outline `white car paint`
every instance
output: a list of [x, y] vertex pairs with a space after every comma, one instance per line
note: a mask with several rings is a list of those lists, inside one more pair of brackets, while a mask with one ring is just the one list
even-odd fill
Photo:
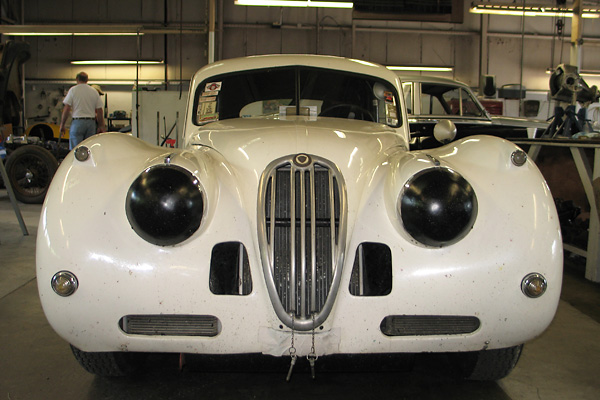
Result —
[[[258, 235], [257, 204], [261, 175], [269, 162], [284, 155], [304, 153], [326, 158], [336, 165], [344, 178], [347, 198], [347, 231], [341, 280], [331, 313], [315, 331], [294, 331], [298, 355], [309, 355], [313, 334], [316, 354], [472, 351], [510, 347], [524, 343], [542, 333], [551, 322], [558, 304], [562, 275], [562, 243], [554, 202], [542, 175], [530, 160], [518, 167], [511, 162], [511, 154], [519, 148], [506, 140], [477, 135], [434, 149], [409, 152], [407, 114], [402, 110], [403, 124], [396, 128], [372, 122], [317, 117], [257, 118], [220, 120], [199, 126], [192, 122], [195, 88], [212, 75], [277, 65], [307, 65], [355, 72], [382, 78], [398, 89], [400, 109], [404, 110], [400, 82], [394, 73], [374, 64], [328, 57], [292, 56], [265, 56], [219, 62], [201, 69], [193, 79], [182, 149], [163, 149], [126, 135], [100, 134], [82, 143], [91, 151], [86, 161], [75, 160], [73, 151], [65, 158], [55, 176], [43, 207], [37, 242], [37, 278], [43, 310], [55, 331], [68, 342], [87, 352], [123, 351], [222, 354], [259, 353], [288, 356], [292, 331], [275, 313], [266, 285]], [[143, 240], [131, 227], [124, 207], [130, 185], [145, 168], [164, 163], [166, 158], [197, 176], [205, 197], [205, 213], [200, 227], [189, 239], [172, 246], [158, 246]], [[463, 240], [435, 249], [416, 242], [404, 229], [398, 210], [398, 199], [409, 179], [422, 170], [435, 167], [436, 160], [444, 167], [459, 172], [472, 186], [477, 195], [478, 213], [474, 226]], [[214, 315], [220, 320], [220, 333], [213, 337], [134, 335], [124, 333], [118, 323], [123, 316], [134, 314]], [[247, 296], [214, 295], [209, 288], [210, 257], [214, 244], [239, 240], [247, 250], [253, 288]], [[358, 245], [367, 242], [383, 243], [392, 253], [392, 292], [385, 296], [366, 297], [350, 295], [348, 287]], [[381, 320], [390, 315], [466, 315], [478, 317], [482, 325], [472, 334], [386, 337], [380, 330]], [[79, 288], [71, 297], [59, 297], [50, 286], [51, 277], [60, 270], [69, 270], [79, 279]], [[532, 299], [521, 292], [521, 279], [533, 271], [544, 275], [549, 283], [545, 295]]]

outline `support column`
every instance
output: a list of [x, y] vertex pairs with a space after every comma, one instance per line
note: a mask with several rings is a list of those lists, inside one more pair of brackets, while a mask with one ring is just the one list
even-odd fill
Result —
[[481, 14], [480, 19], [480, 55], [479, 76], [487, 75], [489, 72], [489, 48], [488, 39], [489, 19], [489, 15], [485, 14]]
[[573, 11], [571, 33], [570, 61], [570, 65], [576, 66], [579, 72], [581, 68], [581, 46], [583, 41], [582, 36], [582, 13], [583, 9], [581, 0], [574, 0]]

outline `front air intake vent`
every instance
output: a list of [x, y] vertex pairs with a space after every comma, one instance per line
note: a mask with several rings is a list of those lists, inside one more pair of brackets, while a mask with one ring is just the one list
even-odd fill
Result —
[[388, 336], [422, 336], [471, 334], [480, 328], [480, 321], [477, 317], [471, 316], [451, 316], [409, 315], [393, 315], [383, 319], [380, 326], [381, 332]]
[[270, 164], [262, 175], [258, 204], [259, 236], [264, 273], [272, 303], [280, 319], [289, 327], [298, 330], [309, 330], [321, 324], [330, 312], [339, 286], [345, 245], [346, 219], [346, 205], [345, 188], [340, 171], [333, 163], [312, 155], [299, 154], [277, 160]]
[[130, 315], [122, 317], [119, 323], [120, 327], [123, 332], [134, 335], [185, 336], [198, 336], [215, 337], [220, 331], [220, 322], [217, 317], [208, 315]]

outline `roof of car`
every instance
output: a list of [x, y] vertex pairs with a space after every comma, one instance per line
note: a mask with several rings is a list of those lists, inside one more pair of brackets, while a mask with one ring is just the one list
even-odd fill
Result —
[[452, 79], [444, 78], [435, 76], [419, 75], [398, 75], [402, 82], [423, 82], [443, 84], [452, 84], [450, 85], [469, 87], [465, 83]]
[[334, 56], [316, 55], [289, 55], [275, 54], [273, 55], [261, 55], [230, 59], [223, 60], [207, 65], [198, 71], [195, 76], [196, 80], [199, 76], [203, 77], [238, 71], [284, 66], [299, 65], [313, 67], [328, 68], [355, 72], [367, 75], [376, 76], [391, 82], [397, 82], [397, 75], [383, 66], [379, 64], [367, 61]]

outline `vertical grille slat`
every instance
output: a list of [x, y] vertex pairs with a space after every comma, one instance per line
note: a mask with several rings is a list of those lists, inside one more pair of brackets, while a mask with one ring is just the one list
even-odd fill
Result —
[[[275, 190], [271, 190], [270, 203], [270, 214], [271, 216], [275, 215], [275, 208], [276, 200], [275, 196], [276, 192]], [[274, 223], [271, 223], [269, 227], [269, 235], [271, 241], [274, 236], [275, 226]], [[269, 253], [271, 268], [273, 268], [274, 262], [274, 256], [273, 247], [271, 247]], [[277, 184], [277, 174], [271, 174], [271, 188]]]
[[[329, 182], [329, 198], [330, 204], [329, 203], [330, 226], [331, 231], [330, 235], [331, 245], [331, 249], [334, 249], [336, 244], [335, 240], [336, 236], [335, 234], [336, 230], [335, 219], [335, 194], [333, 190], [334, 185], [333, 184], [333, 177], [331, 173], [328, 174]], [[332, 257], [331, 267], [332, 269], [332, 274], [335, 270], [335, 261], [333, 251], [331, 255]]]
[[316, 244], [316, 212], [315, 208], [316, 204], [315, 195], [315, 172], [312, 168], [309, 175], [310, 177], [310, 218], [311, 250], [311, 259], [310, 263], [311, 267], [311, 275], [310, 312], [313, 313], [317, 311], [316, 307], [317, 295], [317, 287], [318, 283], [317, 278]]
[[[341, 174], [334, 164], [314, 156], [298, 155], [275, 161], [263, 172], [259, 197], [259, 220], [261, 252], [271, 299], [279, 318], [290, 327], [294, 315], [294, 328], [300, 330], [312, 329], [314, 315], [315, 324], [321, 324], [330, 312], [339, 282], [344, 253], [345, 233], [345, 190]], [[301, 156], [309, 162], [301, 164], [295, 161]]]
[[289, 244], [290, 253], [289, 292], [290, 302], [288, 306], [289, 310], [293, 312], [297, 311], [296, 304], [296, 284], [297, 286], [296, 277], [296, 202], [295, 171], [291, 169], [290, 176], [290, 199], [289, 203], [290, 211], [289, 215], [290, 221], [290, 239]]
[[298, 280], [300, 288], [300, 312], [301, 318], [306, 318], [307, 313], [306, 306], [306, 287], [307, 285], [304, 280], [306, 276], [306, 206], [305, 174], [301, 171], [299, 174], [300, 214], [299, 224], [300, 232], [300, 279]]

